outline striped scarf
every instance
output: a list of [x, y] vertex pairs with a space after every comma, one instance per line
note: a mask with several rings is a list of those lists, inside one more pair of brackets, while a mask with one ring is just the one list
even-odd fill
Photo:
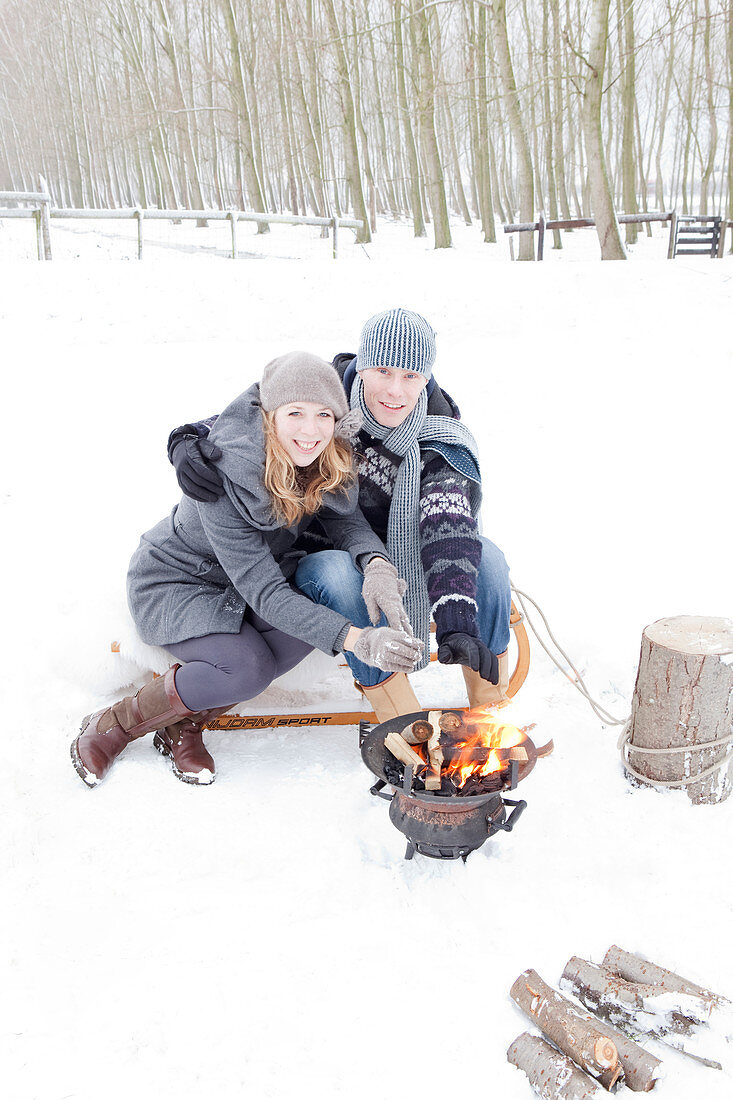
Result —
[[[417, 405], [403, 423], [394, 429], [378, 424], [366, 405], [362, 377], [357, 373], [351, 389], [350, 399], [351, 407], [361, 410], [364, 420], [363, 427], [372, 436], [382, 441], [386, 449], [402, 459], [398, 469], [388, 520], [387, 550], [399, 574], [406, 582], [405, 607], [416, 637], [423, 641], [424, 649], [418, 668], [427, 667], [431, 650], [429, 645], [431, 609], [420, 552], [420, 518], [421, 442], [426, 449], [432, 443], [443, 444], [437, 448], [451, 466], [464, 472], [466, 464], [461, 458], [467, 452], [478, 470], [478, 454], [476, 441], [470, 431], [460, 422], [449, 417], [428, 415], [427, 410], [428, 401], [425, 389], [421, 391]], [[475, 518], [478, 514], [481, 501], [481, 484], [472, 479], [471, 509]]]

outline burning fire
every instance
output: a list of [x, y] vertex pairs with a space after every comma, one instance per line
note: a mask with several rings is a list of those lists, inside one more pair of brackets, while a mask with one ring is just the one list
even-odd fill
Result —
[[[443, 753], [443, 764], [441, 774], [449, 778], [457, 789], [462, 789], [470, 778], [479, 779], [506, 769], [512, 760], [517, 760], [520, 764], [528, 760], [527, 750], [522, 747], [532, 726], [521, 729], [501, 721], [485, 707], [462, 711], [462, 717], [454, 712], [444, 712], [440, 720], [441, 734], [440, 742]], [[416, 744], [414, 748], [425, 762], [429, 764], [426, 745]]]

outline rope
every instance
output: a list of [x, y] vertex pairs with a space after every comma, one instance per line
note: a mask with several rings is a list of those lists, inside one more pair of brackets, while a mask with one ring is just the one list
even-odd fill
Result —
[[[542, 648], [555, 665], [588, 702], [596, 715], [604, 724], [623, 727], [617, 743], [625, 770], [631, 775], [645, 784], [661, 788], [683, 788], [698, 782], [718, 772], [728, 759], [728, 754], [719, 762], [692, 776], [676, 781], [654, 780], [639, 772], [628, 762], [627, 751], [646, 755], [677, 754], [721, 747], [733, 742], [733, 734], [708, 742], [665, 748], [642, 748], [628, 743], [631, 724], [631, 715], [624, 719], [615, 718], [592, 697], [580, 673], [568, 655], [557, 641], [541, 608], [528, 594], [512, 585], [512, 590], [521, 608], [522, 614]], [[575, 675], [575, 680], [560, 663], [542, 639], [525, 606], [526, 599], [539, 613], [552, 643]]]

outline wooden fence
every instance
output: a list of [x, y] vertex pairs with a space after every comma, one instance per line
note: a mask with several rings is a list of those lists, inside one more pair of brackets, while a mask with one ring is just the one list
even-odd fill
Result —
[[170, 210], [133, 208], [97, 209], [56, 208], [51, 205], [50, 195], [45, 192], [26, 192], [0, 191], [0, 203], [12, 201], [31, 205], [14, 208], [0, 208], [0, 219], [33, 219], [36, 225], [38, 260], [52, 260], [50, 225], [51, 219], [105, 220], [135, 220], [137, 224], [137, 257], [143, 259], [143, 227], [145, 221], [229, 221], [231, 228], [231, 258], [238, 258], [237, 227], [238, 222], [251, 222], [259, 224], [284, 224], [317, 226], [330, 229], [332, 237], [333, 259], [338, 258], [339, 232], [341, 228], [360, 229], [363, 223], [356, 219], [333, 217], [328, 218], [290, 215], [253, 213], [236, 210]]
[[[581, 218], [562, 220], [546, 220], [542, 211], [537, 222], [504, 225], [504, 234], [527, 232], [538, 232], [537, 260], [542, 260], [544, 256], [544, 242], [545, 232], [558, 229], [573, 229], [595, 227], [595, 219]], [[671, 231], [668, 258], [673, 258], [672, 242], [678, 221], [682, 218], [675, 210], [670, 212], [649, 212], [631, 215], [624, 214], [618, 215], [617, 219], [620, 224], [636, 224], [658, 222], [669, 222]], [[733, 228], [733, 221], [722, 220], [720, 236], [715, 255], [718, 259], [723, 257], [726, 227]], [[514, 259], [513, 240], [510, 236], [509, 241], [511, 258]], [[713, 219], [702, 219], [708, 221]]]

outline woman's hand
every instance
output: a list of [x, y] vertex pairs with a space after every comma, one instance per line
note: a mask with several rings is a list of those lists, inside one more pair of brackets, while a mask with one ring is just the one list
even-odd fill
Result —
[[403, 599], [406, 589], [406, 582], [400, 578], [394, 565], [383, 557], [373, 557], [364, 568], [364, 580], [362, 588], [362, 594], [371, 622], [375, 625], [379, 622], [382, 614], [386, 617], [389, 626], [395, 630], [412, 635], [412, 628], [403, 604]]
[[363, 663], [386, 672], [410, 672], [422, 653], [423, 643], [410, 634], [387, 627], [369, 627], [361, 629], [352, 626], [348, 631], [344, 644], [344, 650], [352, 653]]

